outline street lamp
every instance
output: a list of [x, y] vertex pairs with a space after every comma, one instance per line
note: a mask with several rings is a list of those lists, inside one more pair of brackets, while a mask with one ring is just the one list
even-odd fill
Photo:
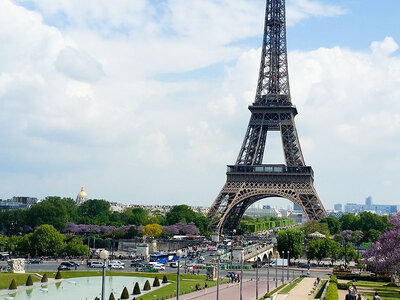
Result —
[[284, 263], [285, 251], [282, 251], [282, 260], [281, 258], [282, 266], [282, 284], [284, 284]]
[[236, 229], [234, 229], [232, 230], [231, 241], [231, 267], [233, 270], [233, 247], [234, 241], [233, 243], [234, 236], [236, 233]]
[[177, 277], [177, 292], [176, 299], [179, 300], [180, 286], [180, 258], [182, 255], [182, 251], [179, 249], [176, 253], [177, 258], [178, 256], [178, 260]]
[[242, 294], [243, 280], [243, 265], [244, 255], [243, 250], [242, 248], [241, 255], [241, 266], [240, 281], [240, 300], [244, 299], [243, 298]]
[[104, 300], [105, 298], [105, 285], [106, 267], [106, 260], [107, 260], [109, 256], [109, 252], [106, 250], [102, 250], [99, 255], [101, 257], [99, 258], [103, 260], [103, 264], [102, 283], [102, 289], [101, 300]]
[[214, 254], [216, 254], [217, 260], [217, 290], [216, 299], [219, 300], [219, 279], [220, 275], [219, 277], [220, 260], [221, 251], [219, 250]]
[[267, 263], [267, 293], [271, 292], [270, 291], [269, 281], [270, 279], [270, 255], [268, 252]]
[[289, 264], [290, 256], [290, 252], [288, 249], [287, 254], [287, 259], [288, 263], [287, 270], [287, 279], [289, 282]]

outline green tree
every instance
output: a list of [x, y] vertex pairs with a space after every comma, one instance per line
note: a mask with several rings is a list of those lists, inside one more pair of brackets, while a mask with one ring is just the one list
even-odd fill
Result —
[[180, 222], [188, 224], [186, 223], [194, 222], [199, 229], [201, 234], [209, 233], [211, 231], [208, 218], [203, 214], [199, 212], [194, 212], [189, 206], [185, 205], [177, 205], [172, 208], [165, 216], [166, 221], [166, 225], [172, 225]]
[[356, 251], [354, 249], [351, 243], [347, 243], [346, 246], [341, 248], [341, 256], [344, 257], [347, 263], [354, 259], [354, 260], [358, 259], [358, 255]]
[[129, 293], [126, 287], [125, 286], [121, 295], [121, 298], [119, 299], [129, 299]]
[[328, 217], [321, 220], [321, 223], [326, 223], [328, 226], [329, 231], [331, 235], [337, 234], [340, 233], [341, 229], [339, 220], [335, 217], [331, 216]]
[[121, 220], [125, 225], [131, 224], [139, 226], [142, 225], [146, 225], [146, 222], [148, 218], [149, 214], [147, 210], [143, 208], [126, 208], [121, 214]]
[[153, 283], [153, 287], [157, 287], [160, 286], [160, 282], [159, 281], [158, 276], [155, 276]]
[[146, 280], [143, 290], [148, 291], [146, 290], [151, 290], [151, 286], [150, 285], [149, 280]]
[[382, 233], [379, 230], [371, 229], [366, 233], [366, 236], [367, 240], [374, 243], [378, 241], [380, 236], [381, 236]]
[[17, 289], [17, 286], [15, 278], [14, 280], [13, 278], [10, 284], [9, 289], [9, 290], [13, 290]]
[[162, 226], [158, 224], [149, 224], [145, 226], [144, 227], [142, 231], [142, 235], [144, 235], [148, 237], [157, 237], [161, 235], [162, 233]]
[[41, 283], [45, 283], [48, 282], [48, 278], [46, 272], [42, 277], [41, 279]]
[[47, 197], [46, 199], [36, 204], [32, 205], [30, 209], [27, 212], [27, 219], [28, 223], [31, 227], [35, 227], [39, 226], [43, 224], [48, 224], [53, 226], [60, 231], [64, 230], [65, 226], [67, 222], [76, 222], [77, 218], [77, 211], [75, 202], [70, 198], [51, 197]]
[[329, 255], [331, 259], [332, 264], [342, 257], [341, 254], [341, 244], [333, 240], [331, 240], [330, 243], [329, 251]]
[[115, 300], [115, 297], [113, 293], [111, 291], [110, 297], [109, 295], [109, 300]]
[[103, 200], [92, 199], [85, 202], [81, 204], [78, 208], [78, 213], [84, 223], [91, 224], [104, 224], [108, 223], [111, 215], [110, 208], [110, 202]]
[[330, 253], [330, 246], [331, 242], [329, 238], [325, 238], [323, 239], [317, 239], [309, 241], [307, 245], [307, 259], [309, 260], [316, 259], [318, 264], [322, 261], [321, 260], [328, 257]]
[[381, 231], [380, 232], [382, 233], [388, 229], [388, 225], [387, 218], [386, 216], [380, 216], [374, 213], [368, 212], [363, 212], [359, 214], [359, 227], [355, 230], [361, 230], [366, 235], [370, 229]]
[[24, 285], [28, 286], [32, 286], [33, 285], [33, 281], [31, 275], [29, 275], [26, 281], [26, 284]]
[[303, 233], [306, 237], [310, 234], [316, 232], [323, 233], [321, 234], [329, 235], [329, 231], [328, 224], [326, 223], [322, 223], [316, 220], [309, 220], [302, 225], [301, 229]]
[[163, 278], [162, 282], [163, 284], [168, 283], [168, 280], [166, 275], [164, 275]]
[[0, 234], [0, 251], [2, 251], [2, 252], [7, 250], [8, 249], [9, 241], [8, 237]]
[[74, 236], [67, 244], [65, 250], [66, 254], [70, 256], [88, 256], [89, 251], [89, 247], [88, 246], [83, 244], [83, 239], [77, 236]]
[[341, 223], [341, 230], [358, 230], [359, 228], [359, 217], [354, 215], [355, 214], [344, 214], [339, 218], [339, 222]]
[[64, 241], [65, 237], [62, 233], [61, 235], [52, 225], [45, 224], [38, 227], [34, 232], [32, 236], [32, 244], [35, 248], [35, 252], [39, 255], [58, 255], [64, 251], [66, 245]]
[[139, 295], [141, 292], [138, 282], [136, 282], [133, 290], [133, 295]]
[[277, 237], [278, 248], [278, 252], [282, 253], [284, 251], [290, 251], [290, 258], [292, 258], [296, 259], [302, 255], [302, 247], [304, 239], [304, 237], [301, 231], [297, 230], [280, 230]]

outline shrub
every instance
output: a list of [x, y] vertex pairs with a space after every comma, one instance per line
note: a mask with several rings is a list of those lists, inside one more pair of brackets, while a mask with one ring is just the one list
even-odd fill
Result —
[[337, 284], [333, 282], [330, 282], [325, 296], [325, 300], [338, 300], [338, 295]]
[[264, 295], [264, 298], [268, 298], [278, 291], [279, 290], [285, 287], [287, 284], [283, 284], [279, 286], [275, 289]]
[[136, 282], [133, 290], [133, 295], [139, 295], [141, 293], [140, 288], [138, 282]]
[[32, 286], [33, 285], [33, 281], [31, 275], [29, 275], [26, 281], [26, 286]]
[[112, 292], [109, 297], [109, 300], [115, 300], [114, 294]]
[[150, 290], [151, 290], [151, 288], [150, 284], [148, 280], [146, 280], [143, 290], [147, 290], [145, 291]]
[[9, 290], [13, 290], [17, 289], [17, 285], [15, 279], [12, 279], [11, 284], [10, 282]]
[[48, 282], [48, 278], [46, 273], [45, 273], [42, 278], [41, 281], [43, 283], [47, 283]]
[[352, 283], [338, 283], [337, 286], [338, 289], [343, 290], [349, 290], [349, 289], [352, 285]]
[[119, 299], [129, 299], [129, 293], [126, 287], [125, 286], [121, 295], [121, 298]]
[[166, 275], [164, 275], [162, 281], [163, 284], [168, 283], [168, 280]]
[[158, 276], [155, 276], [153, 283], [153, 287], [159, 287], [160, 286], [160, 282], [159, 281]]
[[62, 279], [62, 277], [60, 271], [58, 271], [55, 276], [56, 281], [57, 280]]
[[330, 282], [332, 282], [336, 284], [338, 283], [337, 278], [337, 276], [336, 275], [332, 275], [330, 278]]

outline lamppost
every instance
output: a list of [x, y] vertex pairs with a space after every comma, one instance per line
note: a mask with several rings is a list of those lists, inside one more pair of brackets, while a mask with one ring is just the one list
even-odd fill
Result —
[[269, 283], [270, 277], [270, 258], [268, 253], [267, 264], [267, 293], [269, 293], [270, 289]]
[[242, 300], [242, 293], [243, 277], [243, 266], [244, 254], [242, 249], [241, 256], [241, 266], [240, 281], [240, 300]]
[[176, 299], [179, 300], [180, 286], [180, 258], [182, 255], [182, 251], [179, 249], [176, 253], [176, 255], [178, 258], [177, 276], [177, 292]]
[[106, 250], [102, 250], [99, 255], [101, 260], [103, 260], [103, 264], [102, 283], [102, 287], [101, 300], [104, 300], [105, 298], [105, 285], [106, 267], [106, 260], [107, 260], [109, 256], [109, 252]]
[[234, 236], [236, 233], [236, 229], [234, 229], [232, 230], [231, 241], [231, 257], [230, 255], [231, 259], [231, 269], [233, 269], [233, 245], [234, 247], [233, 243], [234, 245], [233, 239], [234, 241]]
[[220, 275], [219, 277], [220, 260], [221, 251], [219, 249], [216, 253], [217, 261], [217, 290], [216, 299], [219, 300], [219, 279]]
[[285, 251], [282, 251], [282, 260], [281, 258], [282, 267], [281, 272], [282, 270], [282, 284], [284, 284], [284, 263]]
[[276, 289], [278, 285], [278, 278], [277, 280], [278, 272], [278, 260], [276, 257], [275, 262], [275, 277]]
[[258, 299], [258, 278], [259, 280], [258, 272], [259, 262], [258, 257], [257, 255], [256, 262], [256, 299]]
[[288, 249], [287, 254], [287, 260], [288, 264], [287, 269], [287, 279], [289, 282], [289, 264], [290, 256], [290, 252]]

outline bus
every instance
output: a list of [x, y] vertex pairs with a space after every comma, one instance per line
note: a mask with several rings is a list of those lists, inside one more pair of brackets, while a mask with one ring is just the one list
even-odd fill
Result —
[[170, 262], [177, 261], [178, 257], [177, 258], [176, 253], [157, 253], [159, 254], [154, 254], [150, 255], [150, 262], [158, 262], [164, 264], [168, 262]]

